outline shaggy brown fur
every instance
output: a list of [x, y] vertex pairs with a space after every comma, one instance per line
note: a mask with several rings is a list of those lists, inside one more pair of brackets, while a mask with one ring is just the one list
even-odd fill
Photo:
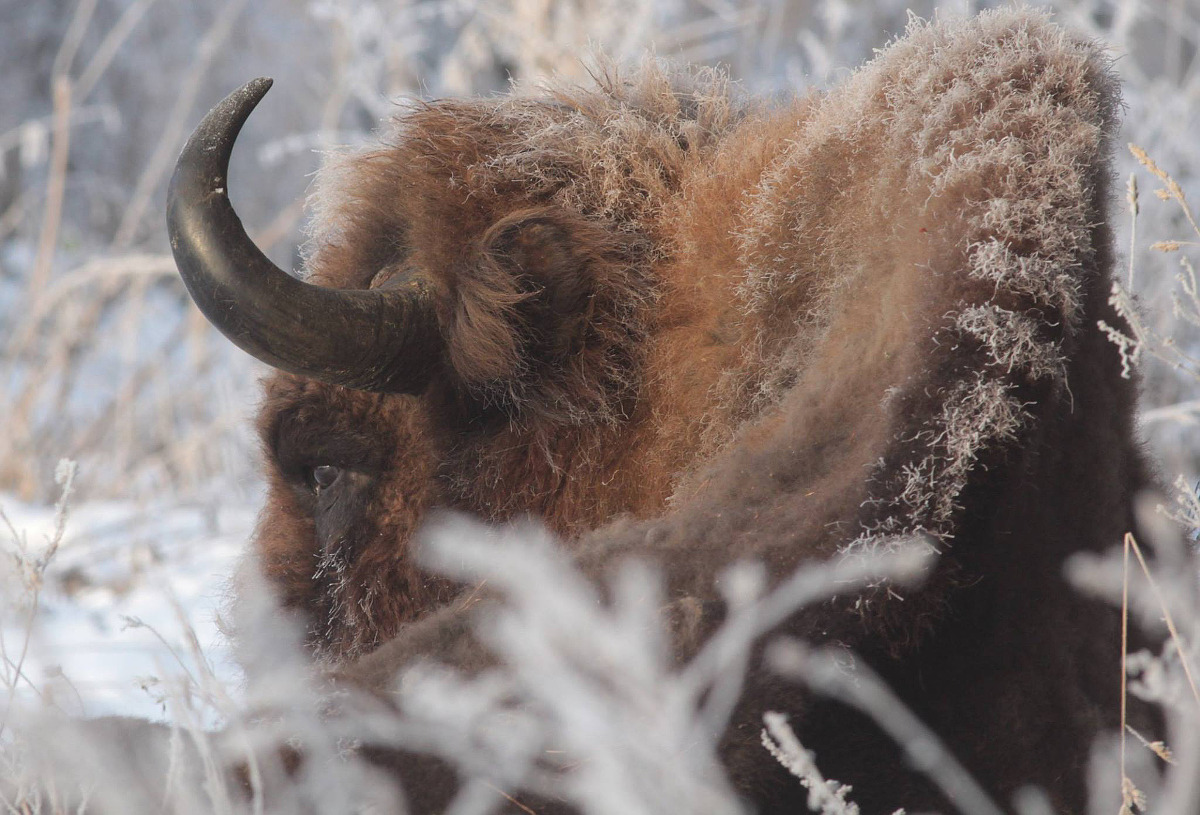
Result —
[[[777, 581], [805, 560], [855, 555], [922, 531], [943, 554], [925, 587], [900, 599], [882, 588], [798, 614], [782, 630], [811, 640], [847, 644], [878, 669], [1001, 801], [1028, 782], [1046, 788], [1059, 811], [1082, 811], [1082, 768], [1094, 734], [1115, 723], [1118, 638], [1115, 615], [1071, 593], [1060, 576], [1068, 553], [1112, 546], [1131, 525], [1130, 499], [1146, 480], [1131, 428], [1135, 394], [1095, 322], [1116, 320], [1107, 304], [1112, 256], [1105, 216], [1117, 91], [1103, 56], [1028, 11], [997, 11], [963, 22], [917, 24], [835, 92], [774, 107], [741, 98], [718, 73], [675, 75], [650, 64], [633, 77], [599, 76], [596, 88], [417, 106], [399, 116], [380, 147], [336, 159], [320, 176], [309, 267], [314, 283], [359, 289], [416, 274], [435, 281], [446, 352], [432, 387], [419, 397], [367, 395], [279, 374], [267, 383], [260, 424], [271, 464], [271, 494], [256, 541], [258, 556], [289, 606], [307, 616], [313, 649], [359, 681], [385, 688], [404, 664], [426, 653], [470, 667], [482, 658], [452, 604], [458, 588], [415, 567], [410, 542], [429, 509], [449, 506], [496, 522], [532, 513], [561, 535], [587, 573], [600, 577], [626, 552], [650, 556], [664, 568], [672, 600], [704, 612], [675, 638], [682, 658], [721, 621], [714, 576], [735, 559], [761, 557]], [[869, 722], [756, 671], [722, 749], [735, 785], [765, 812], [802, 811], [802, 791], [756, 743], [764, 710], [786, 710], [827, 774], [851, 785], [865, 812], [944, 805]], [[323, 463], [342, 468], [336, 485], [314, 490], [310, 472]]]

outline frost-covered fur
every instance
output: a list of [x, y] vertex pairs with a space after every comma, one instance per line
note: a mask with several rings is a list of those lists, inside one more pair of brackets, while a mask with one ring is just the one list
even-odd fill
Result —
[[[857, 649], [1002, 801], [1027, 782], [1044, 786], [1061, 812], [1082, 810], [1082, 770], [1092, 737], [1117, 714], [1117, 620], [1109, 610], [1071, 594], [1060, 574], [1068, 553], [1112, 546], [1131, 525], [1131, 497], [1146, 481], [1131, 425], [1135, 394], [1095, 321], [1117, 321], [1107, 302], [1112, 255], [1105, 215], [1117, 91], [1104, 56], [1029, 11], [1007, 9], [966, 21], [912, 24], [907, 33], [828, 95], [771, 106], [739, 96], [718, 73], [675, 74], [652, 62], [628, 78], [606, 69], [592, 88], [562, 88], [488, 100], [438, 101], [406, 109], [375, 148], [333, 160], [319, 181], [309, 265], [313, 281], [339, 287], [379, 286], [395, 275], [425, 275], [436, 285], [446, 353], [432, 387], [419, 397], [360, 394], [279, 374], [268, 382], [260, 422], [272, 467], [272, 492], [257, 539], [258, 555], [290, 606], [307, 616], [312, 647], [355, 681], [385, 690], [407, 663], [427, 655], [468, 667], [485, 664], [448, 580], [421, 571], [414, 561], [413, 536], [429, 510], [452, 507], [498, 522], [533, 514], [561, 535], [587, 573], [598, 578], [627, 553], [657, 561], [667, 577], [677, 654], [687, 656], [723, 616], [715, 578], [736, 559], [762, 558], [776, 582], [805, 560], [853, 556], [919, 533], [944, 554], [921, 590], [901, 593], [885, 586], [796, 615], [781, 631]], [[755, 669], [723, 748], [733, 783], [765, 812], [803, 810], [802, 792], [757, 742], [763, 711], [784, 710], [826, 774], [850, 785], [866, 812], [945, 805], [870, 722]], [[325, 462], [344, 468], [339, 494], [314, 495], [303, 480], [305, 469]]]

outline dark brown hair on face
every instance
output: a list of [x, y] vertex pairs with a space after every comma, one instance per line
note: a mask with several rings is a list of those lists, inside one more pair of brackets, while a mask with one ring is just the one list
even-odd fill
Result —
[[422, 411], [413, 397], [367, 394], [278, 374], [267, 381], [258, 424], [268, 463], [268, 497], [254, 542], [264, 572], [278, 589], [284, 607], [300, 613], [307, 627], [309, 643], [319, 655], [340, 659], [369, 650], [394, 633], [400, 623], [451, 597], [451, 585], [416, 570], [409, 550], [414, 532], [429, 507], [437, 501], [436, 457]]

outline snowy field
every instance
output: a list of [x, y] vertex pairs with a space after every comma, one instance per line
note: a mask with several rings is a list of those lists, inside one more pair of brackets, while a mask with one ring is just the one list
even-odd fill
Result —
[[[167, 503], [141, 505], [111, 501], [92, 501], [70, 508], [62, 540], [47, 569], [23, 671], [33, 682], [54, 695], [54, 704], [66, 711], [91, 716], [118, 714], [161, 719], [167, 714], [162, 695], [185, 672], [212, 671], [230, 690], [239, 687], [239, 674], [220, 631], [219, 618], [228, 583], [253, 526], [255, 507]], [[41, 557], [56, 534], [55, 507], [25, 504], [9, 494], [0, 494], [0, 506], [12, 527], [4, 535], [20, 534], [29, 557]], [[27, 607], [5, 616], [2, 635], [9, 658], [16, 660], [23, 646]], [[208, 666], [197, 665], [198, 655], [190, 640], [193, 635]], [[26, 684], [22, 696], [27, 702], [32, 694]], [[6, 574], [5, 584], [12, 584], [14, 575]]]

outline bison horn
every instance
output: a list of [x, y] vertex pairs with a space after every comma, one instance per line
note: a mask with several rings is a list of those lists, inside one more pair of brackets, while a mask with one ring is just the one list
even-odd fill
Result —
[[237, 90], [208, 112], [183, 149], [169, 187], [167, 221], [174, 258], [190, 295], [207, 319], [238, 347], [272, 367], [331, 384], [375, 392], [420, 393], [443, 354], [430, 285], [419, 279], [398, 279], [394, 285], [372, 290], [336, 290], [305, 283], [274, 265], [248, 237], [226, 194], [228, 165], [235, 140], [247, 117], [273, 84], [271, 79], [259, 78]]

